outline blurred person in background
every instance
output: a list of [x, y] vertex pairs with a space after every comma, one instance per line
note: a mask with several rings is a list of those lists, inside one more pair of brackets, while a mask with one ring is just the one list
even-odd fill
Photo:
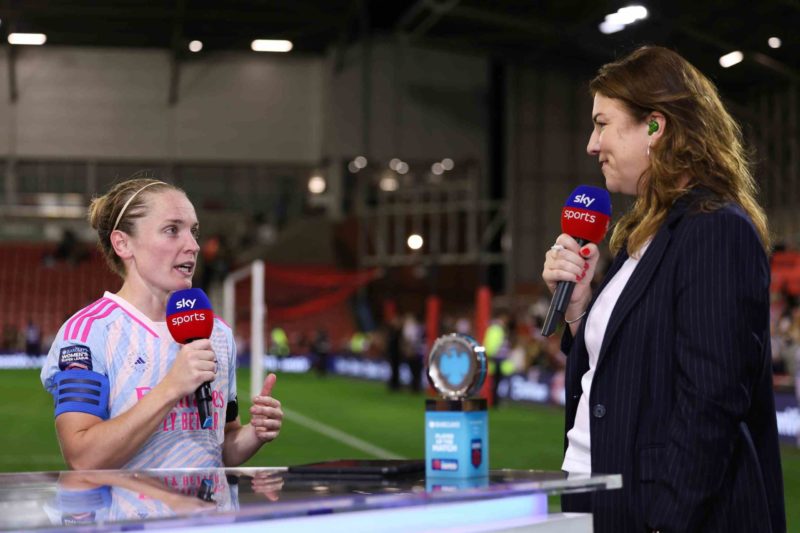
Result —
[[201, 277], [201, 287], [206, 291], [210, 291], [215, 284], [222, 283], [228, 274], [232, 260], [232, 253], [227, 244], [227, 239], [222, 235], [213, 235], [203, 243], [201, 250], [201, 254], [203, 261]]
[[488, 373], [492, 380], [491, 397], [491, 405], [496, 409], [499, 405], [498, 387], [501, 377], [501, 366], [507, 354], [509, 347], [509, 323], [508, 314], [504, 311], [500, 311], [492, 321], [485, 331], [483, 340], [488, 366]]
[[782, 375], [787, 373], [787, 367], [786, 362], [794, 351], [794, 343], [790, 333], [791, 322], [789, 316], [783, 316], [778, 320], [773, 322], [771, 329], [771, 357], [772, 371], [774, 375]]
[[279, 326], [272, 329], [270, 334], [271, 344], [271, 350], [272, 354], [281, 357], [286, 357], [290, 355], [290, 345], [288, 336], [284, 329]]
[[366, 356], [370, 345], [368, 335], [362, 331], [355, 331], [351, 336], [348, 345], [349, 352], [353, 355], [362, 357]]
[[32, 318], [29, 318], [25, 330], [25, 353], [30, 356], [36, 356], [41, 355], [42, 337], [41, 328], [34, 322]]
[[518, 336], [517, 341], [514, 345], [510, 347], [507, 357], [501, 366], [503, 375], [521, 374], [526, 372], [530, 366], [530, 362], [528, 348], [525, 336]]
[[783, 487], [771, 369], [769, 318], [769, 238], [766, 217], [755, 199], [755, 184], [743, 148], [741, 130], [722, 103], [712, 82], [679, 55], [662, 47], [642, 47], [621, 60], [603, 66], [589, 86], [594, 102], [588, 154], [598, 158], [608, 191], [634, 196], [636, 201], [615, 226], [609, 246], [617, 255], [599, 289], [593, 294], [591, 284], [600, 252], [595, 244], [579, 245], [570, 235], [561, 234], [546, 255], [543, 277], [552, 293], [560, 280], [576, 283], [567, 310], [562, 346], [568, 357], [566, 379], [566, 448], [563, 469], [571, 475], [622, 473], [622, 489], [562, 498], [562, 510], [592, 512], [596, 532], [781, 532], [786, 530]]
[[76, 266], [90, 256], [73, 231], [69, 229], [64, 229], [61, 237], [54, 251], [43, 256], [43, 264], [48, 267], [54, 267], [58, 261], [62, 261], [67, 263], [71, 266]]
[[[154, 179], [133, 179], [116, 184], [108, 193], [93, 200], [89, 210], [89, 221], [98, 234], [99, 246], [110, 268], [124, 280], [117, 293], [106, 292], [102, 298], [72, 316], [59, 330], [40, 375], [43, 385], [55, 398], [55, 426], [65, 463], [72, 469], [219, 467], [240, 465], [279, 434], [283, 415], [279, 402], [270, 396], [276, 377], [268, 374], [260, 395], [253, 399], [250, 424], [241, 425], [236, 394], [236, 352], [231, 329], [215, 318], [211, 337], [180, 345], [174, 341], [165, 323], [167, 300], [172, 292], [191, 287], [199, 250], [197, 241], [199, 224], [192, 204], [181, 189]], [[203, 382], [212, 382], [214, 428], [201, 429], [194, 399], [196, 390]]]
[[565, 368], [566, 356], [561, 350], [560, 340], [556, 337], [543, 337], [537, 330], [536, 335], [533, 339], [530, 351], [531, 355], [531, 365], [535, 368], [538, 373], [550, 374], [561, 371]]
[[470, 319], [466, 317], [462, 316], [456, 319], [454, 328], [456, 333], [472, 336], [473, 335], [472, 328], [472, 324]]
[[263, 246], [273, 244], [276, 237], [275, 227], [268, 223], [263, 212], [258, 212], [248, 217], [242, 236], [239, 243], [239, 248], [246, 250], [254, 246]]
[[399, 390], [400, 386], [400, 367], [402, 359], [402, 323], [399, 316], [395, 315], [390, 319], [386, 325], [386, 352], [390, 367], [390, 377], [388, 383], [389, 389], [393, 391]]
[[401, 344], [403, 357], [407, 364], [411, 373], [411, 389], [416, 392], [421, 389], [421, 377], [423, 365], [423, 357], [425, 348], [424, 329], [422, 325], [412, 313], [407, 313], [404, 318], [402, 326], [402, 337]]
[[328, 357], [331, 348], [328, 333], [324, 328], [319, 328], [316, 332], [313, 340], [311, 344], [311, 352], [315, 359], [315, 367], [318, 376], [323, 377], [327, 375]]

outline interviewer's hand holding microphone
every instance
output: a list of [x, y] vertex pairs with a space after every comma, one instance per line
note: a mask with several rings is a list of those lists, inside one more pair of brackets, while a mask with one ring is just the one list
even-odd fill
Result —
[[552, 294], [555, 293], [558, 281], [575, 282], [574, 288], [564, 315], [564, 320], [572, 327], [575, 332], [590, 302], [592, 295], [591, 281], [594, 276], [599, 256], [599, 251], [597, 245], [590, 243], [582, 246], [572, 237], [563, 232], [557, 237], [556, 242], [545, 255], [545, 261], [542, 276]]
[[562, 319], [570, 326], [573, 334], [577, 331], [592, 298], [591, 283], [598, 263], [599, 253], [597, 245], [604, 237], [609, 223], [611, 210], [609, 193], [604, 189], [588, 186], [579, 186], [570, 195], [562, 211], [562, 234], [558, 236], [555, 243], [546, 253], [542, 276], [553, 296], [542, 330], [543, 335], [548, 336], [553, 333]]

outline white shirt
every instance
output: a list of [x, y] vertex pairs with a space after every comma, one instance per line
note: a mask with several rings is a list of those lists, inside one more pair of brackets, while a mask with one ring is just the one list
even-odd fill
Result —
[[593, 379], [608, 322], [619, 297], [649, 245], [649, 241], [642, 246], [636, 257], [629, 257], [599, 295], [586, 319], [584, 338], [589, 360], [589, 369], [581, 378], [582, 392], [577, 409], [574, 425], [567, 433], [568, 444], [561, 470], [574, 474], [591, 474], [591, 451], [589, 398]]

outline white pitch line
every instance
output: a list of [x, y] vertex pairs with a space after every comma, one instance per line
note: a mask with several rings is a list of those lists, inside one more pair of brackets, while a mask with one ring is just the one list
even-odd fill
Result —
[[323, 423], [310, 418], [295, 411], [283, 407], [283, 412], [290, 420], [303, 426], [347, 445], [358, 450], [365, 452], [382, 459], [404, 459], [406, 458], [388, 450], [379, 447], [356, 437]]

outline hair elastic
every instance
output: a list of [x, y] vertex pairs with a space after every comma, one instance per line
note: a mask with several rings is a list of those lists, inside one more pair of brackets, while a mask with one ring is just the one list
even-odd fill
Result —
[[134, 193], [125, 203], [119, 213], [115, 223], [112, 229], [112, 232], [116, 230], [126, 210], [137, 195], [147, 188], [153, 185], [159, 184], [168, 185], [168, 184], [162, 181], [154, 181], [143, 186]]

